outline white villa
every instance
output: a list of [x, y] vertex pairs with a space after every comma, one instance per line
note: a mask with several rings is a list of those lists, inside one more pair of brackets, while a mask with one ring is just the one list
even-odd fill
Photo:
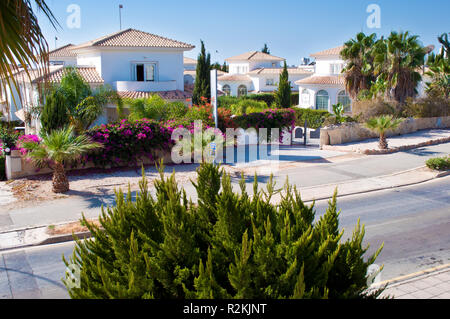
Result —
[[345, 64], [340, 55], [343, 45], [335, 48], [330, 49], [312, 54], [311, 57], [315, 58], [315, 67], [314, 74], [301, 80], [296, 81], [299, 91], [299, 106], [303, 108], [310, 108], [320, 110], [327, 110], [332, 113], [333, 112], [332, 105], [339, 103], [344, 105], [347, 112], [351, 112], [351, 106], [352, 102], [345, 89], [345, 84], [344, 77], [341, 72]]
[[[134, 29], [126, 29], [76, 46], [71, 44], [64, 46], [49, 53], [51, 67], [48, 77], [49, 82], [54, 83], [60, 82], [65, 66], [75, 66], [82, 76], [93, 88], [103, 84], [108, 84], [118, 92], [120, 96], [127, 98], [134, 98], [147, 97], [155, 93], [167, 100], [176, 100], [185, 101], [192, 95], [184, 91], [184, 52], [192, 50], [194, 46], [189, 44]], [[11, 94], [18, 95], [15, 89], [3, 88], [8, 97], [11, 119], [25, 121], [24, 110], [28, 111], [38, 103], [38, 94], [37, 87], [43, 80], [36, 71], [32, 73], [32, 78], [28, 80], [23, 71], [18, 73], [16, 77], [20, 82], [19, 87], [22, 100], [17, 101], [17, 108], [15, 107]], [[113, 120], [117, 117], [115, 107], [111, 106], [107, 107], [102, 117], [96, 122], [103, 123]]]
[[[286, 59], [256, 51], [252, 51], [243, 54], [225, 59], [229, 66], [229, 73], [218, 77], [218, 86], [220, 90], [231, 96], [242, 96], [251, 93], [269, 93], [273, 92], [277, 89], [279, 77], [283, 69], [281, 63]], [[296, 81], [302, 79], [311, 75], [313, 71], [312, 67], [292, 67], [288, 68], [289, 78], [293, 89], [297, 89]]]

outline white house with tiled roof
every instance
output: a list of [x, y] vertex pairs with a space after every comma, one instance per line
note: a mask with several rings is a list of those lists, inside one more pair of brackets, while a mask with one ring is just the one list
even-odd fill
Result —
[[312, 54], [311, 57], [315, 58], [315, 68], [314, 73], [310, 76], [295, 82], [298, 86], [299, 90], [299, 106], [303, 108], [308, 108], [332, 111], [332, 105], [339, 103], [343, 104], [348, 112], [351, 110], [351, 100], [346, 91], [344, 78], [341, 72], [345, 64], [344, 60], [339, 56], [344, 46], [340, 46], [335, 48], [330, 49]]
[[[47, 78], [51, 82], [56, 83], [60, 81], [65, 67], [70, 66], [76, 67], [84, 79], [93, 87], [103, 84], [111, 85], [121, 96], [131, 98], [148, 96], [156, 93], [168, 100], [178, 100], [185, 101], [192, 95], [184, 91], [184, 52], [192, 50], [194, 46], [189, 44], [134, 29], [127, 29], [78, 45], [70, 44], [49, 52], [51, 71]], [[17, 110], [14, 106], [13, 99], [7, 99], [11, 105], [11, 114], [13, 119], [19, 118], [24, 120], [24, 108], [27, 110], [32, 106], [37, 104], [37, 84], [43, 80], [35, 70], [30, 80], [22, 74], [20, 81], [20, 96], [24, 97], [18, 101]], [[100, 122], [106, 122], [115, 116], [106, 111]], [[16, 91], [9, 94], [18, 95]], [[114, 106], [109, 106], [111, 111]]]
[[[229, 73], [218, 77], [218, 83], [219, 89], [229, 95], [236, 96], [246, 95], [250, 93], [265, 93], [274, 92], [278, 86], [279, 77], [283, 69], [281, 63], [286, 59], [257, 51], [250, 51], [243, 54], [225, 59], [229, 66]], [[312, 68], [288, 68], [289, 78], [293, 89], [297, 88], [295, 81], [302, 79], [312, 74]]]

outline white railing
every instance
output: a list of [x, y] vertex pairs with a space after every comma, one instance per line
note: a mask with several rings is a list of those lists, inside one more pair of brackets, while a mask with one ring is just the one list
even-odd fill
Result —
[[119, 92], [130, 91], [151, 92], [168, 91], [172, 91], [177, 89], [177, 83], [174, 79], [173, 81], [142, 82], [138, 81], [118, 81], [114, 82], [115, 89]]

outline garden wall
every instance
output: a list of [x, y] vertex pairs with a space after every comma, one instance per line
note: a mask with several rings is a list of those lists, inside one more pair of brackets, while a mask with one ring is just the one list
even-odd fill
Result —
[[[365, 127], [364, 124], [358, 123], [345, 123], [338, 126], [333, 126], [322, 128], [320, 132], [320, 146], [327, 145], [334, 145], [365, 140], [378, 137], [378, 135]], [[412, 133], [421, 130], [450, 128], [450, 116], [445, 117], [421, 118], [409, 118], [404, 120], [397, 129], [387, 131], [387, 137]]]
[[[48, 168], [39, 168], [35, 166], [32, 162], [26, 160], [24, 156], [23, 157], [19, 151], [12, 151], [11, 155], [6, 157], [6, 176], [8, 180], [21, 178], [29, 176], [42, 175], [48, 174], [52, 173], [52, 170]], [[67, 171], [74, 170], [79, 170], [83, 169], [96, 168], [93, 162], [89, 162], [72, 168], [67, 167]], [[164, 163], [167, 164], [173, 163], [172, 162], [170, 153], [165, 153], [159, 152], [157, 154], [159, 158], [163, 158]], [[148, 159], [143, 159], [142, 164], [146, 165], [155, 164], [154, 160]]]

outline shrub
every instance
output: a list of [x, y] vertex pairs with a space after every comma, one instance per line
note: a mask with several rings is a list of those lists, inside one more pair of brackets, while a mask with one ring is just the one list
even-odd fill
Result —
[[326, 118], [331, 116], [331, 115], [328, 111], [320, 110], [305, 109], [301, 108], [295, 108], [296, 125], [302, 127], [304, 127], [305, 123], [305, 119], [307, 121], [308, 125], [308, 127], [316, 129], [322, 126]]
[[345, 116], [340, 118], [338, 118], [335, 116], [328, 116], [330, 117], [326, 117], [323, 123], [323, 125], [324, 127], [334, 125], [341, 125], [339, 124], [346, 123], [357, 122], [357, 120], [349, 116]]
[[7, 148], [11, 149], [9, 150], [14, 150], [18, 139], [20, 135], [20, 133], [14, 130], [14, 129], [7, 126], [3, 126], [1, 127], [0, 128], [0, 140], [2, 144], [3, 151]]
[[63, 259], [66, 265], [74, 264], [80, 267], [80, 287], [74, 287], [64, 280], [71, 298], [104, 298], [207, 299], [351, 298], [376, 298], [383, 290], [367, 292], [368, 285], [366, 277], [368, 266], [374, 262], [382, 247], [364, 261], [367, 248], [362, 247], [364, 229], [358, 223], [351, 238], [341, 243], [343, 232], [339, 228], [339, 216], [335, 194], [323, 216], [316, 223], [314, 204], [308, 206], [303, 203], [297, 190], [286, 184], [280, 204], [272, 204], [271, 199], [277, 192], [271, 177], [266, 191], [258, 190], [256, 175], [254, 185], [255, 196], [251, 196], [246, 192], [244, 179], [240, 181], [241, 193], [236, 193], [232, 188], [231, 177], [212, 164], [202, 164], [197, 171], [198, 179], [194, 185], [198, 199], [198, 205], [189, 201], [184, 190], [178, 188], [174, 175], [165, 178], [161, 167], [159, 179], [155, 181], [156, 197], [151, 197], [144, 174], [135, 203], [130, 190], [125, 199], [122, 191], [116, 192], [116, 206], [102, 210], [99, 220], [101, 226], [97, 226], [83, 218], [83, 222], [95, 238], [77, 241], [73, 255], [69, 260]]
[[291, 105], [294, 106], [300, 105], [299, 104], [299, 92], [292, 92], [291, 95]]
[[140, 159], [145, 158], [155, 159], [156, 155], [155, 152], [159, 150], [164, 151], [169, 151], [173, 145], [171, 138], [172, 129], [152, 120], [143, 119], [138, 121], [133, 121], [123, 120], [119, 123], [103, 125], [91, 129], [87, 134], [96, 142], [103, 144], [104, 148], [100, 151], [90, 153], [85, 159], [85, 161], [91, 160], [98, 166], [121, 166], [136, 165]]
[[354, 101], [352, 108], [352, 113], [353, 117], [358, 117], [361, 122], [365, 122], [371, 118], [376, 117], [383, 115], [393, 115], [397, 117], [400, 116], [404, 108], [399, 104], [395, 102], [389, 102], [382, 99], [375, 99], [373, 100], [364, 100]]
[[7, 179], [6, 174], [6, 158], [2, 153], [0, 156], [0, 179], [1, 181], [5, 181]]
[[148, 98], [134, 99], [126, 99], [124, 103], [130, 106], [130, 112], [129, 119], [133, 121], [143, 119], [150, 119], [158, 121], [164, 121], [178, 118], [183, 117], [187, 113], [188, 109], [183, 102], [168, 102], [160, 97], [159, 95], [155, 94]]
[[450, 168], [450, 156], [445, 156], [447, 157], [434, 158], [427, 160], [426, 163], [427, 167], [434, 170], [449, 170]]
[[25, 143], [32, 143], [39, 144], [41, 140], [38, 135], [23, 135], [19, 137], [16, 143], [16, 149], [19, 150], [22, 155], [26, 155], [28, 152], [28, 151], [24, 146]]
[[271, 106], [275, 101], [275, 97], [273, 93], [263, 93], [259, 94], [252, 94], [247, 96], [246, 98], [257, 101], [261, 101], [265, 102], [267, 106]]
[[218, 99], [218, 107], [225, 108], [230, 108], [231, 105], [234, 104], [238, 103], [242, 98], [240, 98], [232, 96], [219, 96]]
[[261, 112], [268, 108], [267, 104], [263, 101], [259, 101], [248, 99], [242, 99], [238, 103], [230, 105], [230, 109], [234, 115], [240, 115], [253, 113], [257, 112]]
[[42, 113], [40, 117], [42, 128], [43, 133], [49, 133], [53, 130], [61, 129], [69, 124], [70, 120], [69, 116], [68, 101], [66, 96], [61, 88], [54, 88], [46, 97], [46, 102], [43, 108]]
[[250, 128], [254, 128], [258, 130], [260, 128], [267, 128], [269, 132], [271, 128], [282, 128], [286, 127], [292, 130], [295, 125], [295, 111], [292, 109], [270, 109], [265, 111], [256, 113], [246, 114], [241, 116], [237, 116], [233, 119], [237, 126], [237, 127], [245, 129]]
[[450, 99], [434, 94], [430, 94], [426, 97], [422, 98], [416, 100], [408, 99], [405, 107], [404, 115], [410, 117], [422, 118], [429, 117], [435, 117], [450, 116]]

